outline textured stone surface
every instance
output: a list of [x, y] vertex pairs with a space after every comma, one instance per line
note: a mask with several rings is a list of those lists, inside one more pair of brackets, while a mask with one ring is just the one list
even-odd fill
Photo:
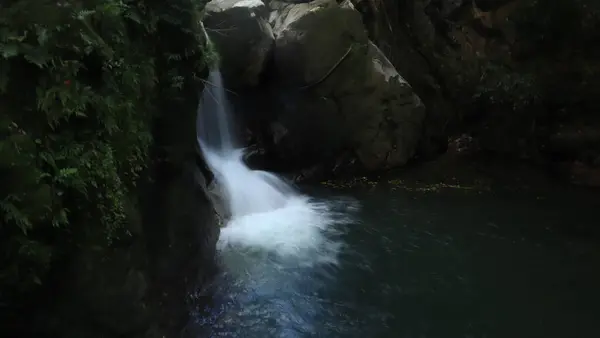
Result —
[[300, 4], [292, 4], [275, 1], [271, 3], [272, 12], [270, 18], [275, 33], [274, 68], [275, 88], [279, 88], [281, 105], [271, 131], [276, 151], [283, 162], [294, 163], [296, 168], [306, 167], [325, 162], [337, 162], [338, 169], [343, 171], [337, 158], [348, 155], [359, 169], [380, 170], [405, 164], [413, 156], [421, 131], [425, 108], [410, 86], [394, 68], [379, 49], [370, 42], [359, 14], [350, 3], [323, 0]]
[[204, 24], [212, 41], [215, 45], [220, 57], [221, 69], [228, 86], [232, 88], [257, 85], [273, 46], [274, 39], [271, 27], [267, 22], [268, 8], [261, 0], [213, 0], [206, 5]]
[[[478, 139], [481, 150], [545, 165], [560, 163], [568, 177], [571, 172], [586, 172], [585, 177], [589, 177], [589, 172], [598, 171], [594, 161], [600, 154], [600, 144], [589, 140], [586, 132], [582, 132], [577, 148], [560, 143], [566, 139], [556, 136], [565, 128], [577, 130], [583, 127], [600, 130], [600, 105], [596, 99], [600, 93], [600, 51], [596, 42], [600, 39], [600, 2], [587, 0], [534, 0], [530, 1], [506, 0], [444, 1], [440, 0], [380, 1], [352, 0], [369, 29], [370, 38], [380, 47], [423, 100], [428, 109], [420, 155], [425, 156], [443, 149], [449, 136], [465, 132]], [[574, 144], [571, 137], [567, 143]], [[591, 180], [583, 178], [577, 182]]]

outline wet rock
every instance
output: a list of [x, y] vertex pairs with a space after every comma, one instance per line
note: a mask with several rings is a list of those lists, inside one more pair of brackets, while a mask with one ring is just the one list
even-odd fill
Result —
[[294, 168], [307, 168], [319, 163], [328, 163], [335, 167], [341, 157], [351, 153], [356, 160], [355, 166], [364, 170], [380, 170], [403, 165], [413, 156], [422, 130], [422, 122], [425, 116], [425, 107], [409, 85], [395, 69], [379, 49], [370, 42], [360, 16], [348, 0], [339, 5], [336, 1], [323, 0], [300, 4], [275, 1], [270, 3], [272, 11], [270, 17], [275, 35], [273, 88], [277, 89], [280, 104], [277, 115], [271, 126], [272, 140], [279, 159]]
[[[416, 38], [414, 31], [422, 32], [425, 38], [434, 37], [436, 28], [427, 21], [416, 21], [415, 17], [425, 14], [426, 9], [411, 3], [396, 1], [380, 1], [354, 0], [353, 2], [362, 15], [363, 21], [368, 30], [370, 39], [377, 45], [407, 82], [411, 84], [415, 92], [425, 102], [426, 110], [423, 132], [417, 154], [421, 158], [433, 158], [446, 150], [449, 134], [457, 115], [458, 109], [449, 97], [445, 82], [441, 78], [435, 62], [427, 58], [423, 51], [415, 42]], [[431, 1], [426, 11], [439, 11], [448, 12], [463, 5], [463, 1]], [[427, 40], [428, 46], [433, 47], [432, 41]]]
[[[273, 0], [270, 4], [272, 11], [269, 19], [276, 37], [274, 57], [275, 61], [275, 66], [280, 82], [290, 86], [298, 87], [316, 85], [339, 62], [345, 60], [344, 56], [353, 56], [366, 51], [368, 38], [360, 17], [359, 13], [352, 9], [339, 6], [335, 0], [321, 0], [308, 3], [296, 4]], [[345, 55], [350, 51], [354, 51], [354, 55]]]
[[233, 88], [257, 85], [260, 81], [260, 77], [270, 53], [274, 42], [274, 38], [271, 26], [267, 23], [268, 9], [262, 0], [213, 0], [206, 5], [205, 12], [205, 17], [203, 21], [211, 40], [215, 45], [219, 55], [221, 69], [227, 86]]
[[532, 1], [510, 0], [469, 0], [443, 1], [439, 0], [379, 1], [353, 0], [369, 30], [370, 37], [384, 52], [399, 71], [413, 87], [428, 108], [419, 156], [425, 156], [442, 148], [449, 136], [467, 133], [476, 138], [482, 151], [542, 163], [568, 160], [590, 164], [600, 153], [598, 146], [590, 146], [589, 137], [556, 137], [564, 126], [573, 129], [583, 124], [589, 129], [600, 130], [598, 115], [600, 89], [597, 41], [600, 37], [600, 3], [592, 0], [544, 0]]
[[411, 86], [404, 80], [385, 56], [374, 44], [369, 43], [369, 54], [372, 64], [372, 86], [379, 89], [368, 94], [365, 98], [370, 101], [370, 106], [365, 107], [366, 111], [377, 112], [370, 119], [370, 128], [365, 130], [358, 134], [358, 141], [360, 145], [357, 151], [358, 159], [369, 169], [375, 169], [396, 167], [405, 164], [415, 153], [422, 131], [422, 123], [425, 116], [425, 107], [413, 91]]
[[97, 246], [98, 237], [106, 234], [89, 232], [82, 241], [76, 256], [66, 264], [49, 303], [41, 301], [35, 327], [36, 332], [63, 337], [162, 337], [178, 331], [189, 321], [185, 300], [187, 294], [210, 279], [216, 268], [214, 258], [219, 231], [215, 211], [207, 195], [207, 187], [197, 180], [198, 170], [194, 162], [183, 162], [174, 167], [170, 164], [159, 164], [161, 173], [156, 175], [153, 182], [147, 186], [145, 201], [142, 205], [131, 204], [128, 228], [132, 232], [122, 234], [120, 240], [109, 246]]
[[175, 336], [190, 319], [186, 299], [191, 291], [206, 284], [214, 275], [216, 268], [215, 255], [219, 228], [214, 206], [208, 196], [208, 173], [201, 170], [204, 164], [197, 154], [196, 115], [198, 88], [191, 84], [180, 89], [189, 100], [173, 100], [160, 109], [153, 122], [152, 135], [154, 143], [151, 147], [146, 170], [128, 199], [126, 227], [115, 235], [115, 240], [107, 244], [105, 228], [81, 224], [82, 231], [71, 254], [60, 261], [48, 285], [51, 293], [47, 299], [36, 300], [38, 313], [30, 314], [35, 318], [31, 336], [76, 338], [151, 337]]

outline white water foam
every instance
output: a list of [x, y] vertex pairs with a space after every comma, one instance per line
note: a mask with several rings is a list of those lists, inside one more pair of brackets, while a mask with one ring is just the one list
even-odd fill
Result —
[[198, 140], [204, 156], [218, 184], [230, 218], [221, 230], [218, 246], [222, 251], [233, 249], [240, 251], [260, 250], [275, 254], [279, 257], [290, 257], [303, 258], [303, 263], [335, 263], [341, 243], [334, 238], [336, 225], [346, 222], [342, 214], [334, 212], [327, 202], [316, 202], [298, 192], [289, 184], [272, 173], [248, 168], [243, 161], [243, 149], [237, 147], [232, 132], [232, 116], [228, 104], [219, 71], [212, 71], [203, 94], [202, 102], [198, 116]]

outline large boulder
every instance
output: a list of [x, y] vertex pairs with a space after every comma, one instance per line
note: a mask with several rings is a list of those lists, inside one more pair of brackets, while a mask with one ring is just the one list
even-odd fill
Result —
[[266, 19], [269, 11], [266, 5], [260, 0], [214, 0], [207, 4], [205, 11], [204, 25], [220, 57], [220, 64], [227, 87], [234, 87], [253, 86], [258, 84], [266, 62], [273, 45], [274, 39], [272, 30]]
[[357, 135], [358, 146], [357, 151], [357, 156], [366, 167], [370, 169], [395, 167], [406, 163], [414, 154], [421, 136], [423, 122], [425, 114], [425, 107], [410, 85], [400, 75], [378, 47], [369, 42], [369, 54], [372, 64], [371, 85], [378, 90], [371, 92], [364, 98], [369, 104], [367, 109], [376, 113], [369, 117], [369, 128], [362, 129]]
[[[359, 62], [365, 59], [353, 56], [366, 52], [368, 41], [367, 33], [360, 18], [360, 14], [351, 7], [340, 7], [335, 0], [318, 0], [312, 2], [296, 4], [280, 1], [271, 1], [270, 6], [272, 11], [269, 19], [276, 37], [274, 57], [276, 70], [280, 76], [279, 80], [289, 86], [301, 87], [314, 84], [320, 80], [345, 56], [354, 57]], [[349, 50], [354, 53], [346, 55]]]
[[272, 0], [270, 20], [275, 34], [273, 74], [274, 96], [279, 98], [280, 105], [271, 126], [272, 144], [279, 160], [290, 165], [293, 169], [328, 163], [334, 164], [341, 155], [350, 158], [359, 168], [371, 171], [380, 170], [403, 165], [413, 156], [421, 134], [425, 108], [420, 99], [377, 47], [370, 42], [360, 15], [347, 0], [340, 4], [333, 0], [322, 0], [308, 3], [294, 4]]

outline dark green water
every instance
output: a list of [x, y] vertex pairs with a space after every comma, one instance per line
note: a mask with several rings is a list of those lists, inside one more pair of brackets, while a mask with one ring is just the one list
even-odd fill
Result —
[[347, 246], [337, 267], [302, 267], [292, 260], [280, 261], [266, 255], [248, 256], [232, 253], [223, 258], [224, 269], [213, 285], [200, 299], [207, 307], [198, 309], [195, 320], [185, 331], [188, 337], [297, 337], [418, 338], [491, 337], [558, 338], [600, 337], [600, 230], [598, 193], [569, 190], [556, 190], [549, 194], [530, 192], [479, 192], [451, 189], [434, 192], [415, 192], [382, 188], [373, 190], [335, 191], [339, 195], [353, 196], [362, 205], [353, 222], [344, 228], [343, 240]]

